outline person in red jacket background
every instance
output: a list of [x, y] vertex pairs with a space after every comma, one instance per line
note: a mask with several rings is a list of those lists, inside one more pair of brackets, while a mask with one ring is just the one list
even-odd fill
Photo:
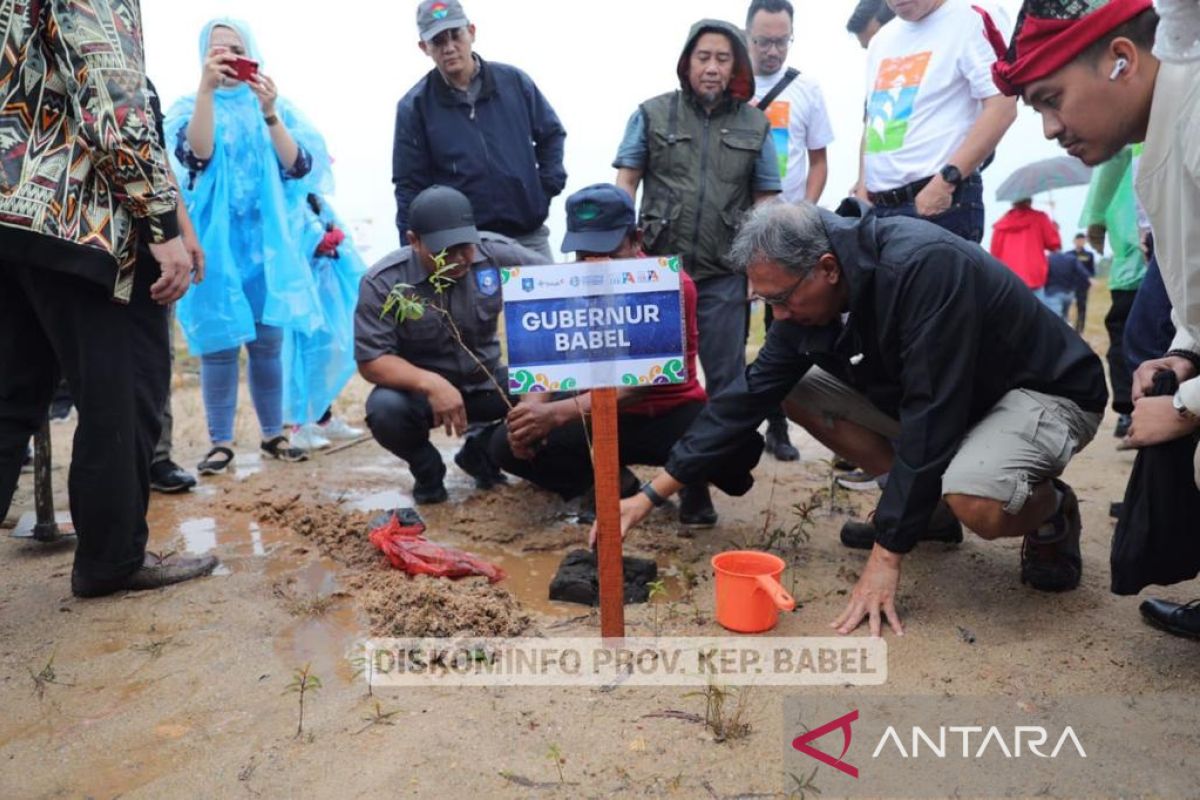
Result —
[[1047, 282], [1049, 264], [1046, 251], [1056, 252], [1061, 249], [1062, 243], [1057, 224], [1046, 213], [1032, 208], [1032, 200], [1027, 198], [1016, 201], [1010, 210], [994, 224], [990, 250], [992, 255], [1006, 265], [1022, 279], [1030, 289], [1040, 296]]

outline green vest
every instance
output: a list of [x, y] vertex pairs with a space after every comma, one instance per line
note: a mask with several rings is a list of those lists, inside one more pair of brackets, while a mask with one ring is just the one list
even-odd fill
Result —
[[743, 215], [753, 205], [755, 165], [771, 127], [763, 111], [742, 102], [722, 105], [710, 116], [678, 91], [647, 100], [640, 107], [645, 119], [648, 154], [640, 213], [645, 252], [654, 255], [681, 255], [684, 268], [696, 281], [731, 273], [727, 253]]

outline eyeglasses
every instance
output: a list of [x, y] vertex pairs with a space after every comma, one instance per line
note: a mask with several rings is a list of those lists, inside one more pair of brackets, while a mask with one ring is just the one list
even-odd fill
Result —
[[767, 51], [773, 48], [780, 50], [786, 50], [794, 40], [793, 36], [775, 38], [756, 36], [751, 38], [752, 44], [758, 49], [762, 51]]
[[765, 296], [757, 294], [752, 294], [750, 299], [760, 301], [769, 306], [780, 307], [787, 304], [796, 290], [813, 272], [810, 271], [792, 284], [786, 291], [769, 296]]
[[466, 28], [455, 28], [441, 32], [429, 41], [434, 47], [439, 48], [445, 47], [450, 41], [459, 42], [466, 34]]

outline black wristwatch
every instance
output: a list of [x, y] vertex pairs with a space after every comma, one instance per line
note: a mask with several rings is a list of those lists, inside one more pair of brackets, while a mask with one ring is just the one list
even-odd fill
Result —
[[940, 171], [939, 175], [945, 182], [956, 188], [960, 186], [963, 180], [963, 176], [959, 168], [952, 164], [946, 164]]
[[649, 499], [653, 507], [658, 508], [666, 503], [666, 499], [659, 494], [652, 486], [650, 482], [645, 482], [640, 488], [640, 492]]

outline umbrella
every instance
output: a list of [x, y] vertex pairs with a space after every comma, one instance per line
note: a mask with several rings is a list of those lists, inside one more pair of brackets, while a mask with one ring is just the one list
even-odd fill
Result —
[[1018, 168], [1000, 185], [996, 192], [996, 200], [1001, 201], [1015, 201], [1032, 197], [1039, 193], [1072, 186], [1087, 185], [1091, 179], [1092, 169], [1073, 157], [1059, 156], [1031, 163]]

